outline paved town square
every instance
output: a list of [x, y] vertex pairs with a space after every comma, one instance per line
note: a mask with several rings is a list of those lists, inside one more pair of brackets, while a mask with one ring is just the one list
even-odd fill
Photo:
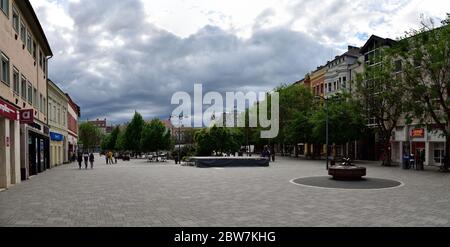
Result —
[[390, 179], [402, 182], [403, 186], [382, 190], [356, 190], [326, 189], [296, 185], [290, 182], [294, 179], [326, 175], [324, 161], [305, 161], [285, 158], [279, 160], [268, 168], [198, 168], [174, 165], [174, 161], [164, 164], [148, 163], [144, 160], [135, 160], [110, 166], [104, 165], [104, 158], [97, 157], [97, 163], [94, 170], [78, 170], [77, 164], [65, 165], [52, 169], [0, 193], [0, 226], [57, 226], [66, 227], [89, 226], [157, 226], [180, 227], [215, 226], [293, 226], [450, 226], [450, 195], [447, 190], [450, 185], [450, 175], [431, 169], [425, 171], [403, 170], [397, 167], [380, 167], [374, 163], [364, 164], [368, 169], [368, 177]]

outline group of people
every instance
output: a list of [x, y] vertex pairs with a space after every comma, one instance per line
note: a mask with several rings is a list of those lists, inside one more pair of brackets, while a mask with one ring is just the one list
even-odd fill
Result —
[[84, 160], [85, 167], [86, 171], [88, 169], [88, 165], [90, 162], [91, 169], [94, 169], [94, 164], [95, 158], [93, 153], [83, 152], [85, 153], [78, 152], [77, 156], [77, 160], [79, 167], [80, 171], [82, 168], [82, 164]]
[[268, 159], [273, 161], [274, 163], [275, 161], [275, 154], [270, 146], [265, 146], [262, 152], [262, 157], [264, 158], [268, 158]]
[[117, 164], [118, 154], [116, 153], [114, 153], [110, 151], [105, 153], [106, 164]]

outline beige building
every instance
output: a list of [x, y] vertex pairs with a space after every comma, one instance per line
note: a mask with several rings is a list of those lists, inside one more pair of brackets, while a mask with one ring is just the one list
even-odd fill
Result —
[[69, 162], [68, 151], [68, 108], [69, 100], [66, 94], [54, 83], [50, 80], [48, 80], [48, 121], [50, 129], [50, 163], [51, 167], [58, 166]]
[[[52, 52], [43, 30], [29, 1], [25, 0], [1, 0], [0, 9], [0, 55], [1, 59], [0, 74], [0, 181], [0, 188], [6, 188], [13, 184], [19, 183], [21, 179], [26, 179], [30, 176], [43, 171], [49, 167], [49, 129], [47, 125], [47, 60], [52, 57]], [[21, 117], [19, 123], [19, 112]]]

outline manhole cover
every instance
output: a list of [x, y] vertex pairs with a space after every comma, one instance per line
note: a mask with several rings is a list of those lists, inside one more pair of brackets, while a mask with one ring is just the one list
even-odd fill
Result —
[[321, 177], [308, 177], [295, 179], [290, 182], [299, 185], [311, 187], [325, 188], [336, 189], [347, 189], [360, 190], [381, 189], [385, 189], [398, 187], [403, 186], [403, 183], [398, 181], [385, 179], [373, 178], [365, 178], [361, 180], [355, 181], [341, 181], [335, 180], [328, 176]]

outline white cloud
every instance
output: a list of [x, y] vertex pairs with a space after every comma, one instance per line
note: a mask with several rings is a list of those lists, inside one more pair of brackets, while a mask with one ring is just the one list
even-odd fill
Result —
[[140, 111], [147, 117], [165, 116], [171, 113], [170, 99], [173, 92], [180, 90], [191, 90], [194, 83], [205, 83], [205, 90], [214, 89], [220, 91], [253, 89], [259, 91], [268, 91], [279, 84], [296, 81], [312, 69], [334, 56], [349, 44], [362, 45], [371, 33], [394, 39], [410, 28], [419, 26], [420, 13], [432, 17], [445, 17], [445, 11], [450, 10], [450, 1], [396, 0], [331, 0], [327, 1], [303, 0], [299, 1], [289, 0], [201, 0], [195, 1], [177, 0], [31, 0], [55, 54], [49, 68], [51, 78], [67, 90], [82, 107], [83, 116], [91, 118], [106, 117], [116, 121], [127, 119], [136, 110]]

